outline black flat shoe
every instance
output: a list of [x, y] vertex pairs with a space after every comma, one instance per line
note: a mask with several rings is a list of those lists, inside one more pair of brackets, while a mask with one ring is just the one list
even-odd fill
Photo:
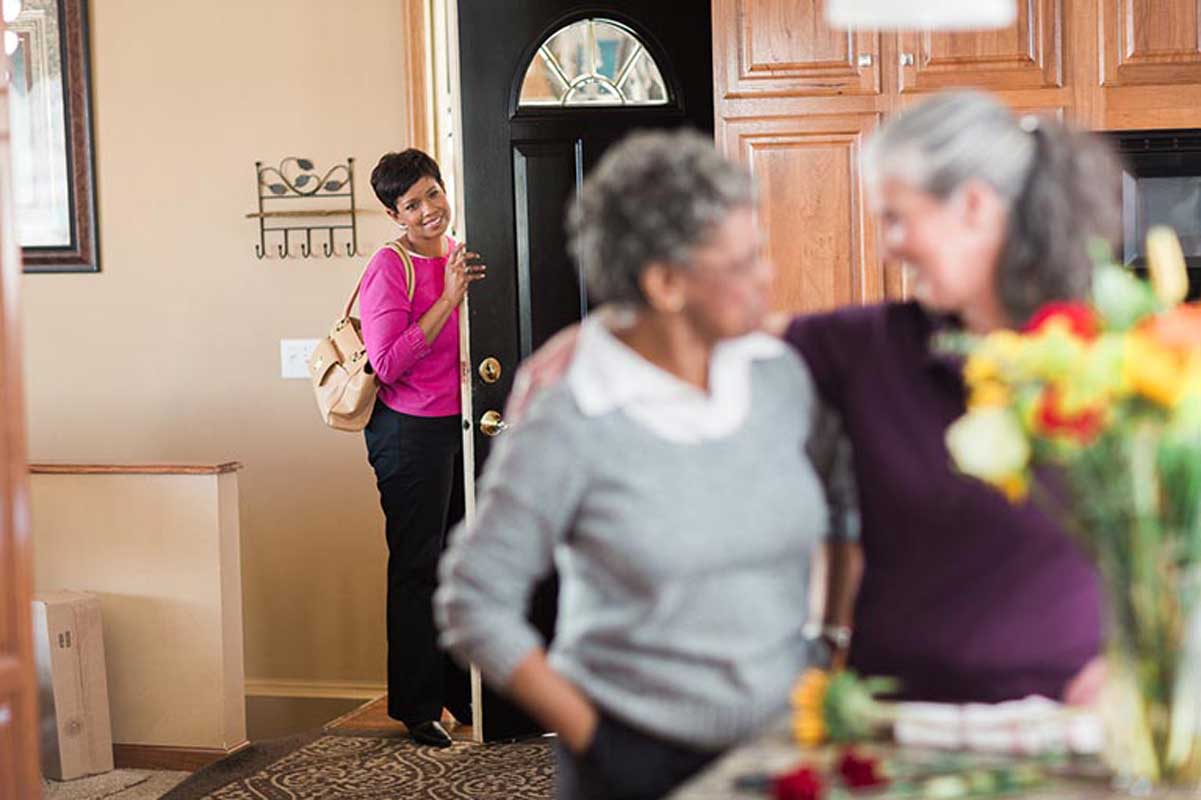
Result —
[[452, 738], [439, 721], [428, 721], [415, 725], [409, 729], [410, 736], [417, 743], [433, 747], [442, 748], [452, 747], [453, 742]]
[[472, 723], [472, 713], [469, 705], [465, 708], [455, 708], [447, 707], [447, 711], [449, 711], [455, 722], [460, 726], [470, 726]]

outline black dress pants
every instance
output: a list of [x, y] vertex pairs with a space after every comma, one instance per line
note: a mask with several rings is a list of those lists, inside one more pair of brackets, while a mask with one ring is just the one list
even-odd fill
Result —
[[437, 569], [450, 529], [461, 520], [463, 513], [461, 422], [459, 416], [428, 418], [401, 414], [378, 401], [364, 434], [370, 462], [374, 470], [386, 523], [386, 536], [389, 554], [387, 570], [388, 714], [410, 726], [440, 718], [444, 706], [461, 722], [470, 722], [470, 676], [438, 647], [432, 602], [437, 580]]
[[592, 740], [585, 752], [578, 755], [569, 751], [560, 740], [556, 742], [556, 800], [652, 800], [663, 797], [712, 762], [721, 752], [700, 750], [664, 740], [637, 730], [602, 712]]

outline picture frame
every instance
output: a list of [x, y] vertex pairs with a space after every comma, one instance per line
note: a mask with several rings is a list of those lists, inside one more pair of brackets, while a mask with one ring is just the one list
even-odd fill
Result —
[[22, 10], [7, 27], [16, 37], [9, 58], [9, 100], [15, 216], [25, 273], [98, 272], [100, 268], [98, 241], [91, 106], [91, 76], [87, 0], [22, 0]]

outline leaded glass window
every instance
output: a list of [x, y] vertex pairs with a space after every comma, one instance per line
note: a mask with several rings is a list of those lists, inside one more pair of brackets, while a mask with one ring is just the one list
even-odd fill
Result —
[[523, 80], [519, 104], [523, 107], [572, 106], [644, 106], [667, 105], [669, 98], [663, 75], [651, 54], [635, 34], [626, 27], [612, 20], [595, 18], [577, 21], [558, 30], [537, 50]]

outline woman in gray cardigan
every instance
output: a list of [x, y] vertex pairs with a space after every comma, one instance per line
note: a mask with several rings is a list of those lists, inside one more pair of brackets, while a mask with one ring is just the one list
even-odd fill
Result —
[[[567, 379], [537, 397], [519, 426], [501, 437], [482, 478], [476, 522], [457, 531], [442, 563], [436, 608], [444, 646], [470, 663], [558, 735], [559, 798], [659, 798], [726, 748], [752, 734], [786, 707], [790, 686], [805, 666], [808, 554], [828, 527], [824, 493], [805, 453], [813, 429], [814, 389], [803, 364], [779, 342], [759, 333], [774, 272], [761, 253], [751, 178], [694, 133], [643, 133], [613, 147], [586, 181], [569, 221], [573, 248], [596, 299], [622, 307], [622, 313], [585, 321]], [[560, 612], [550, 652], [523, 614], [531, 589], [554, 565], [560, 576]]]

